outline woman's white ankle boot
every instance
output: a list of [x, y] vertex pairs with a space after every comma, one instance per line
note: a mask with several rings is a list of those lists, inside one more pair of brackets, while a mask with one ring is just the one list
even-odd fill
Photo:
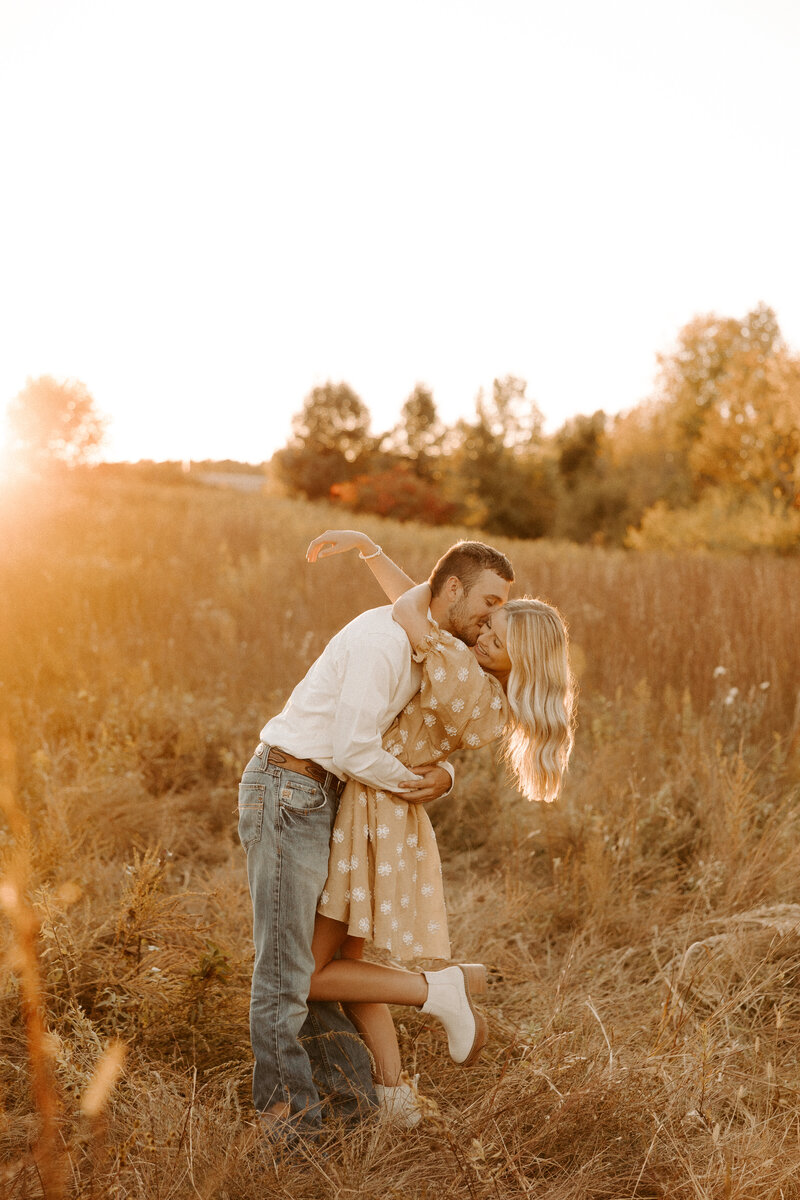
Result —
[[478, 1057], [487, 1037], [487, 1027], [485, 1019], [473, 1005], [471, 992], [485, 991], [485, 968], [479, 964], [461, 964], [434, 971], [422, 971], [428, 984], [428, 996], [420, 1011], [435, 1016], [444, 1026], [447, 1033], [449, 1053], [454, 1062], [464, 1066], [470, 1066]]
[[411, 1129], [418, 1124], [422, 1116], [417, 1089], [419, 1074], [415, 1075], [412, 1082], [405, 1081], [409, 1078], [403, 1073], [400, 1082], [393, 1087], [375, 1083], [375, 1090], [379, 1105], [380, 1120], [401, 1128]]

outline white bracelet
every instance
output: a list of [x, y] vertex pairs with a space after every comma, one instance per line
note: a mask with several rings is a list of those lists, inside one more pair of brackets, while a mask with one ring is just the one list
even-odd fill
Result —
[[359, 558], [364, 561], [368, 561], [382, 554], [382, 549], [379, 545], [375, 551], [371, 554], [366, 556], [359, 550]]

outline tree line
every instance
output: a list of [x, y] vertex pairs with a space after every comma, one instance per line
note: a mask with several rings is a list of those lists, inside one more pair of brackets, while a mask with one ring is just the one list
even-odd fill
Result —
[[[570, 418], [553, 435], [545, 435], [543, 415], [520, 377], [495, 378], [490, 390], [477, 393], [473, 414], [447, 426], [439, 417], [431, 389], [419, 383], [406, 401], [395, 428], [373, 436], [369, 408], [346, 382], [315, 386], [293, 418], [289, 443], [273, 455], [269, 473], [289, 495], [332, 501], [347, 510], [433, 524], [460, 524], [498, 535], [532, 539], [544, 537], [635, 548], [800, 551], [800, 357], [786, 346], [773, 310], [762, 303], [742, 318], [699, 315], [680, 330], [674, 348], [661, 356], [654, 395], [630, 411], [612, 417], [601, 410]], [[37, 469], [55, 463], [79, 466], [96, 457], [106, 428], [84, 383], [42, 377], [29, 382], [8, 407], [8, 421], [15, 453]]]
[[419, 383], [403, 405], [398, 425], [384, 434], [371, 435], [369, 408], [345, 382], [315, 386], [294, 418], [289, 443], [272, 457], [272, 470], [290, 494], [333, 500], [349, 510], [429, 523], [459, 523], [501, 535], [523, 538], [556, 537], [583, 543], [649, 548], [772, 549], [786, 554], [800, 550], [800, 358], [787, 348], [773, 310], [762, 303], [742, 319], [704, 314], [681, 328], [674, 349], [661, 356], [654, 395], [618, 417], [600, 411], [570, 418], [554, 435], [544, 435], [542, 411], [528, 395], [526, 381], [513, 376], [495, 379], [490, 392], [478, 392], [473, 415], [447, 427], [439, 418], [431, 390]]

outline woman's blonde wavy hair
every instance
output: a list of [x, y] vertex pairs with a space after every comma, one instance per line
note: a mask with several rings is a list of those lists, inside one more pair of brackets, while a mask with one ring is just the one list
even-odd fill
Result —
[[574, 727], [575, 686], [569, 663], [568, 636], [565, 622], [558, 610], [536, 598], [524, 597], [507, 602], [502, 609], [508, 617], [506, 647], [511, 663], [507, 692], [510, 715], [504, 736], [503, 753], [520, 789], [528, 799], [551, 802], [558, 797], [573, 745]]

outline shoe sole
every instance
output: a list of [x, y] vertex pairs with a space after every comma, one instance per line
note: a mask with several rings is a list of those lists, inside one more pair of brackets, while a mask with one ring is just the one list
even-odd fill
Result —
[[476, 1009], [472, 1002], [472, 994], [484, 994], [486, 990], [486, 971], [483, 964], [458, 964], [463, 976], [465, 992], [475, 1023], [475, 1034], [469, 1054], [459, 1065], [463, 1067], [468, 1067], [474, 1064], [478, 1059], [487, 1039], [488, 1029], [486, 1021], [482, 1014]]
[[484, 995], [487, 991], [487, 975], [485, 965], [480, 963], [459, 963], [458, 966], [465, 978], [469, 992], [473, 995]]

